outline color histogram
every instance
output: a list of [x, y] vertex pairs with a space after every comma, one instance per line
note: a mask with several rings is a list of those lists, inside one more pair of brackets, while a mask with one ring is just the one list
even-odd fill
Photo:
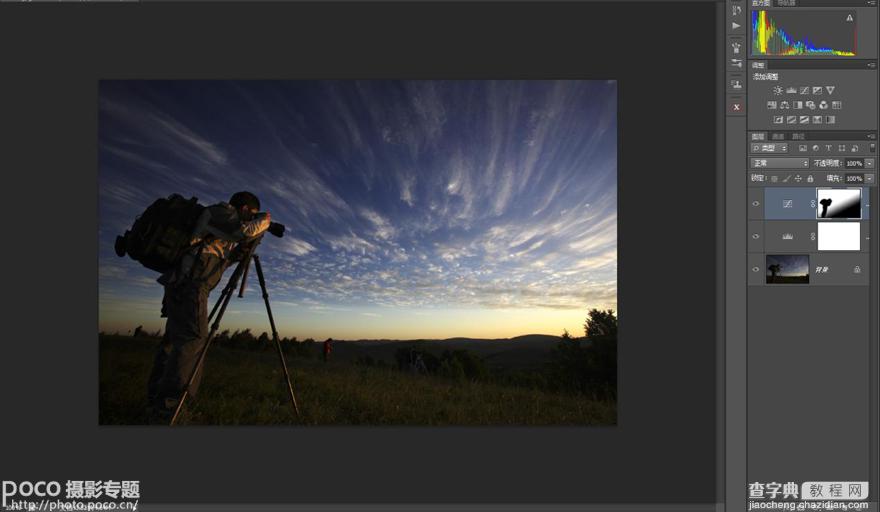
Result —
[[751, 28], [752, 32], [752, 55], [786, 56], [803, 55], [848, 56], [856, 56], [856, 26], [854, 13], [842, 11], [818, 11], [791, 13], [785, 13], [778, 11], [756, 10], [752, 12]]

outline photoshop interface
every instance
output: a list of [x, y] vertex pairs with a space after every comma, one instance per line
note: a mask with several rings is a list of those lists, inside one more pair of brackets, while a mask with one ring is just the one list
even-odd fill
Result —
[[880, 510], [880, 305], [877, 161], [879, 24], [877, 0], [509, 1], [80, 1], [0, 0], [0, 158], [13, 233], [3, 254], [8, 296], [2, 378], [6, 449], [0, 460], [2, 510], [625, 511]]
[[877, 475], [877, 437], [871, 429], [872, 413], [876, 429], [877, 379], [877, 221], [870, 208], [878, 199], [876, 175], [878, 119], [877, 56], [877, 6], [875, 1], [755, 0], [727, 4], [726, 64], [728, 163], [739, 162], [746, 209], [747, 324], [746, 341], [748, 498], [753, 507], [770, 500], [869, 500], [871, 478]]

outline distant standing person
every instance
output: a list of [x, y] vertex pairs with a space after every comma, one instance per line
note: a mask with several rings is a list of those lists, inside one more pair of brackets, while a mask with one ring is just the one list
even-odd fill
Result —
[[328, 362], [330, 355], [332, 351], [332, 342], [333, 342], [332, 338], [328, 338], [323, 345], [323, 359], [324, 363]]

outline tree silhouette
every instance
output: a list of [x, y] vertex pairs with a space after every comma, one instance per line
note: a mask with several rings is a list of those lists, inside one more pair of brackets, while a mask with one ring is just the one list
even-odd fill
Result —
[[588, 338], [603, 336], [616, 337], [618, 328], [618, 320], [612, 309], [605, 310], [591, 309], [588, 312], [588, 316], [584, 325], [585, 333]]
[[555, 352], [553, 365], [554, 371], [552, 377], [555, 388], [580, 393], [585, 393], [600, 396], [616, 397], [617, 377], [617, 343], [618, 321], [613, 310], [590, 309], [584, 327], [588, 341], [583, 343], [564, 332]]
[[772, 278], [776, 278], [778, 273], [781, 272], [782, 266], [783, 265], [777, 264], [773, 264], [769, 266], [768, 265], [768, 269], [771, 273]]
[[255, 342], [254, 346], [256, 350], [268, 350], [270, 347], [270, 338], [267, 332], [262, 332]]

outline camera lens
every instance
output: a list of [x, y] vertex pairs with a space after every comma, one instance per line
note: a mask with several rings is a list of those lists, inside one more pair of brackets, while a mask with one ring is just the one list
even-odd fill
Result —
[[277, 237], [282, 237], [286, 228], [284, 225], [276, 222], [271, 222], [268, 231], [273, 235]]

